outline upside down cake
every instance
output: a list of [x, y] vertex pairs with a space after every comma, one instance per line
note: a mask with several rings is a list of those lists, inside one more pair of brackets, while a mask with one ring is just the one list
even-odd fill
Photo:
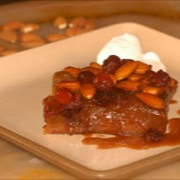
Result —
[[167, 114], [169, 102], [177, 87], [177, 81], [169, 76], [169, 74], [161, 70], [157, 71], [158, 72], [153, 71], [151, 66], [142, 62], [129, 59], [121, 59], [114, 55], [110, 55], [104, 62], [102, 66], [95, 62], [91, 62], [87, 67], [79, 68], [69, 66], [60, 71], [55, 73], [53, 77], [52, 93], [43, 100], [45, 121], [44, 132], [50, 134], [67, 134], [71, 135], [76, 134], [90, 134], [95, 133], [112, 135], [124, 137], [140, 137], [145, 142], [157, 142], [161, 140], [166, 132], [168, 121]]

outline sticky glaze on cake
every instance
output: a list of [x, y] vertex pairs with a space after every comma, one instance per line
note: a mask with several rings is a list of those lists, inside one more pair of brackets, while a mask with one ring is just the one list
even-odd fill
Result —
[[156, 142], [161, 141], [166, 131], [168, 120], [167, 115], [168, 107], [168, 103], [175, 91], [177, 86], [177, 81], [172, 78], [165, 72], [161, 70], [157, 71], [158, 72], [153, 71], [151, 65], [146, 64], [139, 61], [135, 61], [131, 59], [121, 59], [115, 55], [111, 55], [104, 61], [103, 65], [93, 62], [86, 67], [82, 68], [73, 67], [69, 66], [54, 74], [53, 79], [52, 94], [44, 99], [44, 116], [46, 124], [44, 127], [44, 132], [51, 134], [67, 134], [71, 135], [76, 134], [85, 134], [94, 133], [107, 134], [126, 137], [141, 137], [144, 141], [151, 142], [155, 141]]

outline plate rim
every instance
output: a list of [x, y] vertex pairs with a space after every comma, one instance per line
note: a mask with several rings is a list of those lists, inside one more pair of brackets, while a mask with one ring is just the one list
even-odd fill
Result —
[[[126, 165], [108, 170], [94, 170], [79, 164], [65, 157], [64, 157], [57, 153], [35, 142], [16, 133], [1, 126], [0, 127], [0, 137], [5, 140], [21, 148], [26, 151], [27, 151], [59, 168], [60, 168], [71, 174], [84, 179], [91, 179], [96, 178], [100, 179], [125, 178], [129, 178], [136, 175], [140, 174], [142, 171], [145, 172], [154, 169], [167, 163], [171, 163], [177, 161], [180, 157], [180, 147], [177, 147], [173, 149], [166, 151], [156, 155], [149, 157], [143, 159]], [[150, 158], [153, 161], [149, 161]]]
[[[125, 178], [133, 176], [138, 174], [142, 172], [148, 171], [159, 166], [164, 165], [164, 163], [168, 163], [173, 162], [179, 158], [180, 158], [180, 147], [175, 148], [171, 150], [168, 150], [159, 154], [142, 159], [132, 163], [115, 168], [108, 170], [94, 170], [79, 164], [76, 162], [72, 161], [49, 149], [35, 142], [16, 133], [2, 126], [0, 126], [0, 137], [15, 145], [16, 145], [25, 150], [41, 158], [62, 169], [76, 176], [86, 179], [88, 174], [88, 179], [91, 178], [105, 179], [110, 178], [108, 179], [115, 178]], [[131, 24], [131, 25], [147, 27], [147, 26], [140, 24], [132, 22], [128, 22], [124, 23], [121, 23], [110, 25], [114, 26], [122, 24]], [[110, 27], [110, 26], [106, 26], [106, 27], [96, 30], [97, 31], [106, 28]], [[158, 32], [161, 32], [149, 27], [148, 28]], [[174, 37], [164, 33], [162, 33], [168, 36], [172, 37]], [[153, 161], [149, 161], [149, 159], [153, 159]]]

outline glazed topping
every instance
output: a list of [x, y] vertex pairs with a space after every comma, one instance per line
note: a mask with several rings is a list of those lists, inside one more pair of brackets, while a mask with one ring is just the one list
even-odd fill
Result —
[[93, 84], [93, 82], [95, 75], [90, 71], [81, 71], [78, 75], [77, 80], [82, 84], [88, 83]]
[[111, 74], [101, 73], [97, 75], [96, 76], [94, 80], [94, 85], [96, 88], [97, 89], [101, 91], [112, 90], [114, 86], [114, 84], [113, 80], [110, 75]]
[[62, 88], [58, 90], [55, 95], [56, 100], [61, 104], [67, 104], [73, 101], [74, 97], [74, 93], [70, 90], [66, 88]]
[[102, 71], [106, 73], [112, 73], [112, 74], [120, 67], [121, 63], [120, 58], [114, 55], [112, 55], [107, 59], [105, 60], [102, 68]]
[[[148, 65], [139, 61], [135, 61], [130, 59], [122, 59], [112, 54], [109, 58], [104, 61], [103, 65], [99, 65], [99, 64], [95, 62], [91, 62], [89, 66], [84, 68], [68, 67], [64, 68], [62, 71], [55, 73], [55, 80], [53, 84], [55, 91], [52, 95], [54, 103], [54, 99], [62, 106], [66, 109], [80, 108], [82, 99], [86, 100], [90, 100], [94, 98], [98, 94], [107, 94], [111, 91], [117, 91], [118, 88], [122, 92], [128, 92], [132, 94], [141, 101], [152, 108], [157, 109], [163, 109], [167, 106], [163, 103], [165, 103], [162, 98], [167, 91], [171, 91], [173, 89], [177, 86], [177, 82], [173, 79], [165, 72], [161, 70], [157, 72], [153, 71], [151, 65]], [[119, 101], [118, 97], [114, 98], [114, 102]], [[95, 99], [98, 101], [98, 98]], [[53, 111], [56, 112], [56, 110]]]

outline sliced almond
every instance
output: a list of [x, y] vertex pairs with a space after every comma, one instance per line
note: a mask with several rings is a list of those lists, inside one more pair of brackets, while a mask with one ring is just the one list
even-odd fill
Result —
[[53, 24], [54, 26], [60, 29], [65, 29], [68, 25], [67, 19], [65, 17], [59, 16], [54, 20]]
[[159, 97], [156, 95], [148, 93], [146, 93], [142, 92], [144, 93], [136, 93], [136, 97], [142, 101], [146, 104], [150, 106], [151, 107], [152, 107], [156, 109], [163, 109], [165, 108], [165, 104], [163, 100]]
[[114, 75], [113, 74], [109, 74], [109, 77], [113, 80], [114, 84], [114, 86], [117, 82], [117, 81]]
[[87, 84], [89, 83], [81, 85], [80, 90], [81, 93], [84, 98], [88, 99], [92, 99], [94, 96], [96, 91], [95, 87], [91, 84]]
[[134, 81], [140, 81], [142, 79], [143, 75], [135, 73], [134, 73], [128, 77], [129, 80]]
[[7, 42], [12, 43], [16, 43], [18, 40], [18, 34], [13, 30], [4, 30], [0, 32], [0, 38]]
[[138, 90], [138, 88], [140, 84], [140, 83], [136, 81], [124, 80], [126, 81], [121, 81], [116, 84], [116, 88], [117, 87], [124, 90], [132, 90], [133, 91]]
[[76, 81], [72, 81], [68, 82], [69, 81], [65, 82], [61, 82], [57, 84], [57, 87], [62, 88], [66, 88], [71, 90], [72, 91], [78, 91], [80, 88], [80, 83]]
[[90, 30], [92, 30], [96, 28], [96, 25], [94, 20], [92, 19], [87, 19], [85, 25], [85, 29]]
[[102, 65], [101, 65], [96, 62], [91, 62], [90, 65], [91, 67], [99, 69], [102, 69]]
[[162, 91], [163, 90], [159, 87], [151, 86], [147, 86], [145, 87], [144, 87], [142, 91], [145, 93], [151, 93], [149, 94], [159, 95]]
[[7, 22], [5, 25], [4, 23], [3, 30], [16, 30], [21, 28], [24, 24], [23, 22], [19, 21], [12, 21], [11, 22]]
[[97, 68], [93, 67], [89, 67], [91, 66], [83, 68], [82, 67], [81, 71], [90, 71], [94, 74], [96, 75], [102, 72], [101, 71], [101, 70]]
[[78, 28], [82, 28], [85, 27], [86, 23], [86, 18], [85, 18], [81, 16], [73, 18], [69, 24], [69, 27], [73, 28], [71, 27], [75, 28], [74, 27]]
[[171, 79], [170, 86], [173, 87], [177, 86], [177, 81], [175, 79]]
[[43, 39], [37, 34], [35, 33], [28, 33], [26, 34], [22, 34], [21, 37], [20, 36], [22, 42], [36, 41]]
[[121, 80], [125, 79], [126, 78], [132, 74], [136, 69], [139, 64], [139, 62], [135, 61], [130, 61], [132, 62], [127, 62], [127, 63], [123, 65], [118, 69], [117, 70], [114, 75], [115, 75], [115, 76], [118, 81]]
[[40, 27], [40, 25], [35, 23], [27, 23], [29, 24], [24, 24], [20, 29], [21, 32], [24, 33], [28, 33], [38, 30]]
[[151, 69], [151, 65], [148, 65], [142, 62], [139, 62], [139, 64], [135, 72], [135, 73], [139, 74], [143, 74], [147, 71]]
[[80, 69], [78, 68], [73, 67], [69, 66], [67, 67], [63, 70], [70, 73], [75, 77], [77, 77], [80, 71]]
[[70, 27], [66, 29], [65, 32], [66, 36], [69, 37], [76, 36], [77, 34], [77, 30], [79, 30], [75, 27]]

